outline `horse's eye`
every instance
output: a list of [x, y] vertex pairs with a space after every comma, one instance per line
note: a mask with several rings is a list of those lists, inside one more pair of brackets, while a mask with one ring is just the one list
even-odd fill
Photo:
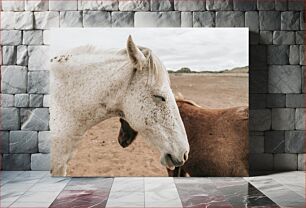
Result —
[[157, 95], [153, 95], [153, 98], [159, 101], [161, 101], [165, 102], [166, 100], [163, 96]]

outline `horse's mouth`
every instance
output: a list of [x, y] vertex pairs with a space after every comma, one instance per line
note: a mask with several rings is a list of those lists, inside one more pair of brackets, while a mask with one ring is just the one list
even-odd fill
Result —
[[167, 167], [168, 169], [173, 170], [176, 168], [174, 167], [178, 167], [183, 165], [184, 163], [185, 162], [181, 162], [175, 159], [169, 154], [165, 154], [161, 159], [161, 164]]

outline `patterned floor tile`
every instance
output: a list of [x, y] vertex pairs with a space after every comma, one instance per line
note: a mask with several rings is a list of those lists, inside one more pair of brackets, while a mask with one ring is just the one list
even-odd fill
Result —
[[64, 189], [54, 201], [50, 207], [53, 208], [74, 208], [72, 207], [81, 208], [89, 207], [94, 208], [102, 208], [106, 206], [106, 203], [109, 196], [109, 192], [111, 188], [113, 182], [113, 178], [72, 178], [69, 182]]

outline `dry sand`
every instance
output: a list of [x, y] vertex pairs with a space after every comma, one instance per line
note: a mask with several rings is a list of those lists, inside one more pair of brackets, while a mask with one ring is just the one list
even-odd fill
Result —
[[[139, 135], [133, 144], [126, 148], [122, 148], [119, 144], [117, 140], [120, 125], [118, 118], [112, 118], [97, 125], [90, 129], [86, 134], [78, 147], [75, 155], [69, 164], [68, 174], [72, 176], [167, 176], [166, 169], [159, 163], [159, 153], [147, 144]], [[200, 105], [215, 108], [221, 108], [237, 106], [248, 106], [248, 74], [170, 74], [171, 84], [174, 93], [181, 92], [186, 99], [192, 100]]]

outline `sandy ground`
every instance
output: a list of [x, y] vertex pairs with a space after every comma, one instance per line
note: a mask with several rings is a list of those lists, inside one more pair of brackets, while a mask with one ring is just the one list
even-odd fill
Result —
[[[126, 148], [122, 148], [117, 141], [118, 132], [120, 127], [118, 118], [112, 118], [95, 126], [88, 131], [79, 145], [75, 155], [69, 164], [68, 174], [72, 176], [167, 176], [166, 168], [162, 167], [159, 161], [159, 153], [146, 143], [139, 135], [133, 144]], [[248, 106], [248, 74], [171, 74], [171, 85], [174, 93], [181, 92], [186, 99], [192, 100], [200, 105], [215, 108], [220, 108], [236, 106]]]

